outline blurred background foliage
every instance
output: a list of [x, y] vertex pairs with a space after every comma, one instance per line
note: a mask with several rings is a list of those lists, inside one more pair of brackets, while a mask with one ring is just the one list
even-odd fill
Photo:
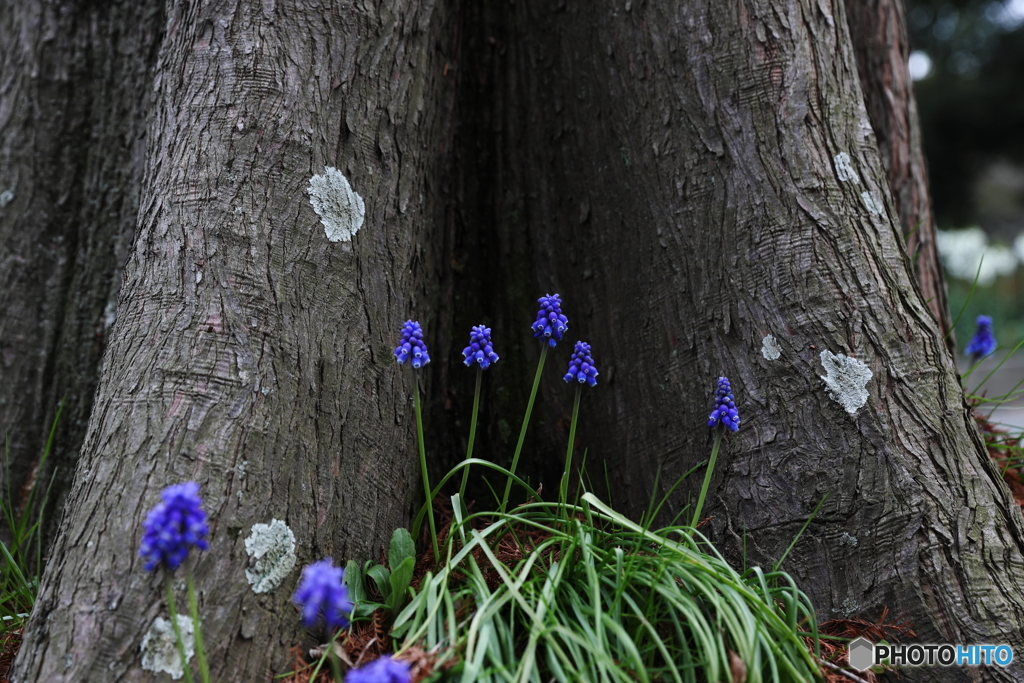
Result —
[[[915, 85], [936, 218], [940, 234], [939, 246], [945, 264], [952, 317], [964, 310], [955, 331], [961, 349], [973, 334], [976, 315], [983, 313], [994, 317], [997, 340], [1006, 348], [1024, 339], [1024, 112], [1024, 0], [907, 0], [907, 20], [912, 49], [910, 68]], [[970, 292], [977, 273], [979, 282], [972, 296]]]

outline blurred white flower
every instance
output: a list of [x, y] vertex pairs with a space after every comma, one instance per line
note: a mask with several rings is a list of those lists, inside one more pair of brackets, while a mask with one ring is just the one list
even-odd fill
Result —
[[910, 53], [908, 63], [908, 67], [911, 79], [915, 81], [924, 79], [931, 73], [933, 64], [932, 60], [926, 52], [920, 50], [916, 50]]
[[[948, 274], [959, 279], [973, 282], [977, 274], [978, 285], [990, 286], [997, 276], [1013, 274], [1018, 264], [1018, 256], [1024, 252], [1024, 242], [1016, 241], [1014, 250], [1001, 246], [989, 244], [987, 235], [979, 226], [962, 230], [937, 231], [937, 247]], [[1018, 251], [1018, 243], [1020, 243], [1022, 251]]]
[[985, 15], [992, 21], [997, 24], [1006, 31], [1011, 31], [1017, 28], [1024, 23], [1024, 0], [1005, 0], [1001, 3], [995, 2], [989, 4], [985, 11]]

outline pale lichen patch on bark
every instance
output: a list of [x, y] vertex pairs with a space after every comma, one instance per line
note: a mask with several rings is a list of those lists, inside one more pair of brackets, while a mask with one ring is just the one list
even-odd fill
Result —
[[861, 197], [868, 211], [875, 215], [882, 215], [884, 211], [883, 207], [871, 192], [867, 191], [861, 193]]
[[767, 334], [762, 340], [761, 354], [765, 359], [770, 361], [777, 360], [781, 355], [781, 349], [777, 341], [772, 334]]
[[245, 572], [247, 580], [255, 593], [265, 593], [275, 590], [294, 568], [297, 559], [295, 553], [295, 536], [285, 522], [273, 518], [270, 524], [254, 524], [249, 537], [245, 541], [245, 549], [250, 558], [250, 566]]
[[[142, 653], [141, 665], [143, 669], [158, 673], [167, 672], [176, 681], [184, 675], [182, 663], [173, 626], [169, 620], [157, 617], [143, 637], [140, 649]], [[192, 622], [189, 617], [177, 614], [177, 620], [185, 650], [186, 660], [191, 660], [195, 652], [194, 647], [195, 642]]]
[[15, 195], [13, 189], [4, 189], [0, 194], [0, 208], [4, 208], [13, 201]]
[[842, 406], [851, 415], [856, 414], [857, 410], [867, 402], [869, 395], [865, 386], [872, 376], [872, 372], [863, 362], [842, 354], [836, 355], [825, 349], [820, 355], [820, 361], [827, 374], [821, 377], [831, 397]]
[[840, 181], [845, 182], [850, 182], [856, 184], [860, 182], [860, 178], [852, 164], [851, 157], [845, 152], [841, 152], [833, 158], [836, 173]]
[[845, 617], [848, 617], [858, 610], [859, 606], [857, 601], [852, 598], [846, 598], [843, 602], [840, 608], [833, 609], [833, 612]]
[[350, 241], [363, 224], [365, 216], [365, 205], [363, 199], [352, 188], [345, 176], [335, 167], [326, 167], [324, 175], [312, 175], [307, 191], [310, 196], [310, 203], [323, 224], [327, 238], [332, 242]]

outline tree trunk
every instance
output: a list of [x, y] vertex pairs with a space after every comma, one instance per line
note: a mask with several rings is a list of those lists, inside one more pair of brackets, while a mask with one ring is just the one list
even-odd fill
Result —
[[860, 0], [845, 3], [845, 11], [851, 35], [867, 112], [876, 138], [881, 159], [920, 287], [929, 309], [938, 322], [950, 352], [956, 355], [956, 346], [948, 306], [942, 268], [938, 252], [919, 120], [913, 86], [907, 65], [910, 51], [903, 0]]
[[[1022, 647], [1024, 525], [970, 421], [950, 353], [913, 279], [912, 266], [902, 246], [899, 219], [867, 116], [842, 5], [837, 2], [672, 3], [608, 0], [595, 3], [517, 3], [490, 25], [505, 54], [494, 57], [505, 115], [497, 142], [503, 188], [500, 229], [507, 235], [529, 234], [540, 288], [562, 292], [573, 338], [592, 342], [601, 382], [583, 398], [580, 453], [609, 467], [613, 499], [636, 513], [711, 450], [706, 423], [716, 376], [732, 378], [744, 422], [738, 434], [727, 434], [713, 483], [708, 532], [736, 559], [769, 566], [781, 556], [818, 503], [829, 497], [785, 564], [827, 619], [838, 615], [876, 619], [885, 606], [910, 620], [923, 642], [1002, 643]], [[866, 405], [850, 413], [826, 391], [822, 353], [846, 354], [870, 368]], [[904, 669], [903, 680], [1020, 680], [1022, 667], [963, 670]], [[548, 391], [548, 415], [565, 411], [573, 390], [558, 386]], [[761, 351], [768, 334], [776, 339], [782, 356], [770, 361]]]
[[[439, 200], [451, 78], [445, 76], [446, 11], [427, 1], [350, 2], [331, 14], [318, 5], [261, 3], [170, 3], [159, 54], [138, 226], [76, 481], [11, 680], [22, 681], [155, 681], [140, 665], [140, 640], [156, 616], [165, 616], [161, 575], [146, 573], [137, 555], [142, 521], [166, 484], [199, 481], [211, 522], [210, 550], [194, 561], [200, 608], [213, 680], [262, 681], [287, 668], [288, 648], [300, 638], [300, 619], [290, 600], [301, 565], [331, 555], [338, 560], [378, 558], [381, 540], [409, 519], [417, 483], [409, 371], [400, 372], [391, 353], [403, 319], [436, 309], [434, 225], [443, 225], [444, 203]], [[299, 565], [275, 591], [256, 595], [247, 583], [245, 541], [253, 524], [273, 519], [285, 520], [296, 536]], [[306, 192], [314, 175], [325, 175], [325, 167], [337, 167], [365, 202], [365, 222], [350, 242], [329, 240]]]
[[[49, 539], [73, 473], [90, 414], [102, 354], [136, 221], [145, 149], [145, 113], [162, 14], [160, 3], [8, 2], [0, 14], [0, 72], [5, 76], [0, 92], [0, 246], [0, 336], [0, 437], [7, 436], [9, 467], [0, 469], [0, 491], [11, 491], [15, 506], [24, 498], [21, 489], [37, 481], [46, 490], [54, 472], [43, 536]], [[62, 399], [66, 402], [47, 467], [36, 472], [57, 405]]]
[[[977, 436], [941, 335], [913, 278], [892, 195], [864, 105], [851, 38], [839, 2], [745, 0], [743, 4], [625, 0], [448, 3], [358, 0], [330, 14], [315, 6], [214, 2], [202, 7], [170, 3], [157, 61], [136, 237], [75, 482], [13, 681], [153, 681], [140, 666], [140, 636], [164, 610], [159, 576], [145, 573], [136, 555], [142, 520], [166, 484], [198, 480], [211, 515], [211, 549], [195, 561], [204, 634], [215, 681], [259, 681], [285, 666], [287, 647], [301, 637], [290, 597], [298, 571], [271, 593], [254, 595], [244, 576], [251, 525], [281, 518], [296, 532], [300, 565], [329, 554], [339, 561], [379, 556], [381, 540], [407, 521], [418, 492], [408, 369], [397, 371], [390, 353], [403, 318], [422, 319], [435, 361], [422, 376], [440, 379], [431, 408], [448, 440], [473, 380], [458, 362], [469, 323], [492, 322], [502, 360], [488, 378], [490, 455], [506, 465], [539, 346], [527, 331], [538, 294], [561, 291], [571, 334], [552, 354], [521, 474], [550, 487], [557, 480], [573, 389], [559, 382], [573, 339], [590, 340], [601, 375], [582, 401], [579, 458], [608, 465], [613, 503], [633, 514], [709, 453], [706, 419], [716, 376], [731, 377], [744, 421], [726, 440], [713, 483], [708, 532], [732, 557], [768, 565], [779, 558], [824, 495], [828, 500], [786, 562], [824, 616], [877, 617], [883, 605], [910, 619], [923, 641], [1024, 645], [1023, 522]], [[329, 166], [339, 169], [365, 201], [366, 221], [351, 241], [329, 242], [305, 188]], [[847, 411], [830, 397], [822, 380], [822, 352], [845, 353], [871, 369], [867, 404]], [[971, 680], [964, 670], [905, 669], [905, 680]], [[1020, 679], [1017, 666], [972, 672], [976, 680]], [[761, 354], [768, 333], [782, 352], [774, 361]], [[434, 466], [459, 459], [458, 448], [444, 448]]]

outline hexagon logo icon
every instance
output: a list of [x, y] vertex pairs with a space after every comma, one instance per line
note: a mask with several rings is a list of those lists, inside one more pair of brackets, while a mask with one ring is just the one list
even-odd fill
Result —
[[848, 644], [848, 659], [851, 667], [862, 672], [872, 666], [874, 658], [874, 644], [862, 637], [859, 637]]

